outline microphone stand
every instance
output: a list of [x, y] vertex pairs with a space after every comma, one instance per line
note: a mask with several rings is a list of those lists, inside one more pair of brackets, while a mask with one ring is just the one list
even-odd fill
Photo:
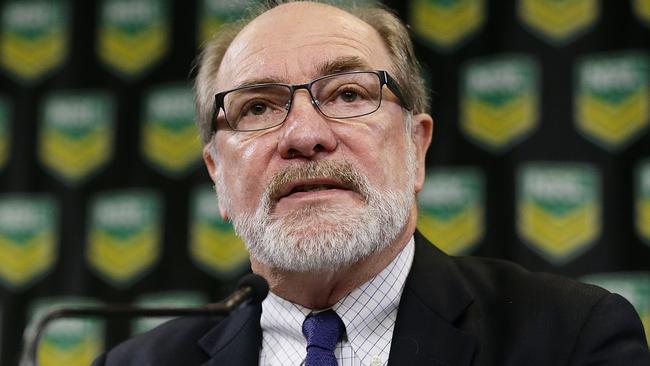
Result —
[[200, 307], [175, 308], [167, 307], [141, 307], [126, 305], [93, 306], [79, 307], [68, 307], [52, 310], [39, 319], [34, 327], [33, 337], [25, 335], [25, 345], [21, 359], [20, 366], [37, 366], [37, 347], [45, 327], [53, 320], [61, 318], [76, 318], [99, 317], [103, 318], [122, 317], [130, 318], [137, 317], [166, 317], [189, 316], [226, 316], [238, 305], [249, 299], [255, 302], [261, 302], [268, 292], [268, 285], [264, 279], [259, 276], [250, 274], [240, 281], [240, 288], [225, 299], [219, 302], [205, 305]]

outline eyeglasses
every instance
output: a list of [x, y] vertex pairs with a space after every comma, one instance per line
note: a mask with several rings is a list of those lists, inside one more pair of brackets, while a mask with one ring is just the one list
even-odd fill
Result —
[[396, 81], [385, 71], [353, 71], [324, 76], [304, 84], [267, 83], [244, 86], [216, 94], [211, 129], [212, 134], [217, 130], [217, 118], [221, 109], [229, 127], [236, 131], [254, 131], [268, 129], [282, 124], [286, 119], [291, 109], [294, 94], [297, 89], [306, 89], [309, 93], [313, 104], [321, 114], [329, 118], [342, 119], [358, 117], [370, 114], [378, 110], [381, 104], [383, 86], [385, 85], [397, 96], [404, 107], [410, 109], [405, 102], [403, 95]]

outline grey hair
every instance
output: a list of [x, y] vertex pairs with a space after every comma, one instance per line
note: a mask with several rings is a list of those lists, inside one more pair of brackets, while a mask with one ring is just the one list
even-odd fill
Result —
[[[346, 11], [364, 21], [376, 30], [385, 44], [389, 52], [393, 66], [394, 77], [401, 88], [405, 101], [412, 109], [409, 113], [418, 113], [429, 112], [429, 97], [414, 50], [407, 28], [395, 14], [389, 10], [378, 5], [366, 6], [346, 6], [336, 3], [330, 5]], [[239, 21], [224, 25], [215, 36], [206, 43], [198, 57], [196, 63], [198, 70], [194, 87], [197, 122], [199, 128], [201, 140], [204, 145], [210, 142], [214, 103], [214, 95], [218, 92], [215, 79], [225, 53], [236, 36], [244, 27], [261, 14], [281, 4], [302, 1], [300, 0], [275, 0], [250, 10], [248, 15]], [[313, 1], [327, 4], [327, 1]]]

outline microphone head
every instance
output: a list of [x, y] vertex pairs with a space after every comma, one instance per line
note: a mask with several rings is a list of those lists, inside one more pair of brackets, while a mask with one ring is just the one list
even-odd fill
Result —
[[251, 291], [251, 299], [254, 303], [258, 304], [262, 302], [267, 296], [269, 291], [269, 287], [268, 283], [262, 276], [252, 273], [250, 273], [241, 278], [237, 284], [237, 288], [250, 287]]

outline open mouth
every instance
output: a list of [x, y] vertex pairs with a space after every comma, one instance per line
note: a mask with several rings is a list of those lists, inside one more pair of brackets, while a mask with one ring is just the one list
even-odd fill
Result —
[[315, 184], [311, 185], [302, 185], [294, 187], [288, 194], [288, 195], [299, 192], [313, 192], [334, 189], [343, 189], [343, 187], [333, 185], [325, 184]]
[[337, 181], [318, 179], [320, 180], [302, 181], [297, 181], [289, 183], [281, 187], [281, 188], [276, 196], [277, 200], [296, 194], [305, 193], [319, 192], [331, 190], [338, 190], [355, 191], [351, 186]]

